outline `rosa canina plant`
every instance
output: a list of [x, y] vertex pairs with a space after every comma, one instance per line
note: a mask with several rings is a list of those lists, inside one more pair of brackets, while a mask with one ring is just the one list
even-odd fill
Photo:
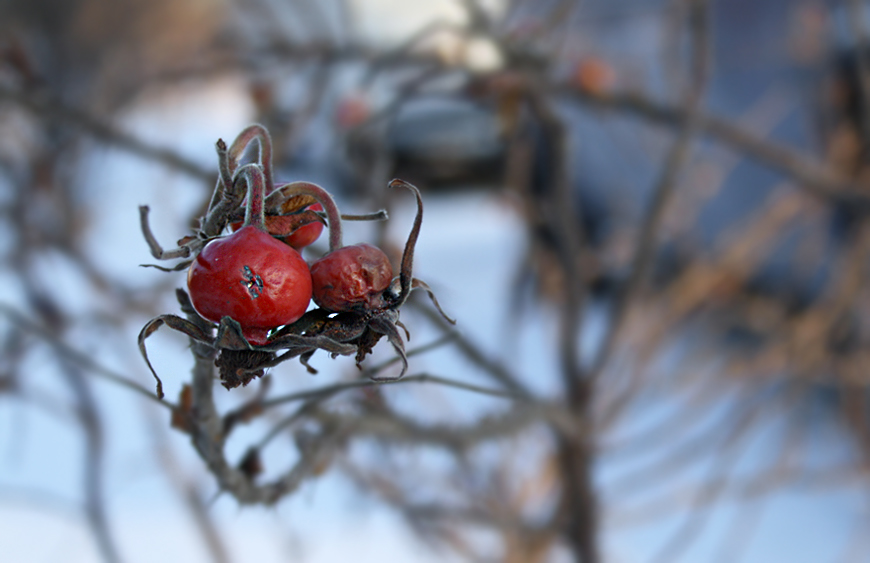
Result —
[[[157, 383], [157, 396], [163, 397], [162, 384], [148, 358], [144, 341], [162, 325], [180, 331], [213, 352], [223, 386], [229, 389], [246, 384], [277, 364], [298, 356], [309, 372], [317, 373], [307, 362], [318, 349], [335, 356], [355, 354], [358, 366], [385, 335], [403, 363], [398, 376], [371, 376], [375, 380], [395, 380], [406, 374], [408, 363], [398, 326], [409, 333], [399, 320], [399, 310], [414, 289], [425, 289], [440, 313], [448, 320], [428, 285], [412, 276], [414, 249], [422, 223], [423, 203], [418, 189], [405, 181], [393, 180], [389, 186], [409, 189], [417, 199], [417, 214], [403, 253], [399, 275], [394, 277], [388, 258], [379, 248], [365, 243], [348, 246], [342, 245], [342, 219], [385, 219], [383, 212], [359, 216], [342, 216], [329, 192], [310, 182], [290, 182], [275, 187], [272, 175], [270, 138], [263, 126], [253, 125], [245, 129], [228, 148], [220, 139], [217, 144], [220, 174], [207, 212], [194, 234], [181, 239], [177, 248], [165, 251], [152, 234], [148, 221], [149, 207], [140, 207], [141, 229], [154, 257], [161, 260], [181, 259], [174, 267], [153, 266], [166, 271], [187, 271], [187, 290], [176, 290], [185, 318], [172, 314], [161, 315], [148, 322], [139, 333], [139, 348]], [[329, 233], [329, 252], [309, 267], [296, 249], [314, 242], [325, 224]], [[241, 155], [252, 141], [259, 141], [259, 161], [239, 166]], [[308, 311], [312, 296], [317, 307]]]

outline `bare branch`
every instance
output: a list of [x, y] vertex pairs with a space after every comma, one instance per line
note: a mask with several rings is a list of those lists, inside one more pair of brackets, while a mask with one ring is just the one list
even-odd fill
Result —
[[144, 158], [162, 163], [166, 166], [199, 179], [211, 181], [215, 173], [169, 149], [153, 146], [131, 135], [118, 130], [108, 123], [79, 109], [71, 107], [54, 98], [47, 92], [22, 91], [0, 84], [0, 101], [6, 100], [26, 109], [38, 117], [64, 122], [102, 142]]
[[91, 356], [87, 355], [72, 348], [59, 340], [48, 331], [40, 327], [25, 317], [21, 313], [6, 305], [0, 304], [0, 313], [10, 319], [17, 328], [25, 330], [37, 336], [46, 342], [56, 350], [60, 356], [91, 373], [108, 381], [129, 389], [138, 394], [147, 397], [152, 401], [170, 409], [175, 408], [171, 402], [161, 401], [149, 390], [137, 382], [104, 367], [93, 360]]

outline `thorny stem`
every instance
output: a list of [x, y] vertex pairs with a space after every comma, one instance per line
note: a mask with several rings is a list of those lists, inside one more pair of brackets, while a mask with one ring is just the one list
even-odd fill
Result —
[[417, 211], [412, 228], [405, 246], [403, 253], [400, 272], [400, 280], [401, 290], [399, 302], [403, 302], [409, 294], [411, 289], [414, 251], [421, 227], [423, 215], [423, 207], [421, 195], [418, 189], [413, 185], [401, 179], [393, 179], [389, 184], [389, 188], [400, 187], [404, 187], [412, 191], [416, 198], [417, 206]]
[[324, 189], [318, 185], [310, 182], [300, 181], [296, 181], [283, 186], [282, 189], [287, 197], [302, 195], [313, 197], [319, 203], [323, 206], [327, 219], [329, 234], [329, 253], [341, 247], [343, 239], [341, 221], [341, 215], [335, 202], [331, 195]]
[[238, 166], [238, 162], [248, 144], [254, 140], [257, 140], [259, 145], [259, 160], [265, 179], [266, 192], [271, 193], [274, 189], [274, 184], [272, 170], [272, 144], [270, 135], [265, 127], [259, 124], [252, 124], [246, 128], [238, 135], [229, 148], [227, 155], [228, 159], [227, 165], [230, 176], [232, 176]]
[[[191, 437], [194, 446], [216, 480], [221, 492], [229, 492], [242, 504], [271, 504], [298, 488], [304, 479], [312, 474], [315, 468], [322, 464], [324, 459], [335, 447], [340, 434], [334, 434], [311, 450], [303, 453], [302, 458], [279, 478], [271, 482], [259, 484], [238, 467], [230, 464], [224, 452], [226, 438], [223, 421], [218, 413], [213, 394], [215, 379], [215, 359], [216, 349], [210, 345], [191, 337], [191, 350], [195, 360], [192, 374], [191, 395]], [[198, 315], [193, 308], [187, 295], [183, 290], [177, 290], [177, 296], [182, 310], [187, 316], [188, 320], [203, 332], [213, 331], [213, 326]], [[258, 165], [251, 165], [257, 170]]]

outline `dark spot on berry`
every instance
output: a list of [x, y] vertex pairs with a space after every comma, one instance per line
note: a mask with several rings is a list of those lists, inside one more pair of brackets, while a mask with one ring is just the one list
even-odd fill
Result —
[[252, 298], [258, 298], [263, 289], [264, 285], [261, 276], [254, 274], [250, 267], [246, 265], [243, 268], [243, 279], [239, 281], [245, 286]]

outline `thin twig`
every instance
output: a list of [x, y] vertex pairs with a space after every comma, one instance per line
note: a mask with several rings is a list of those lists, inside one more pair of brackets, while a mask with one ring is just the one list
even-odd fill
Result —
[[67, 105], [56, 99], [46, 92], [20, 91], [0, 84], [0, 101], [8, 100], [28, 110], [38, 117], [65, 122], [76, 129], [87, 133], [96, 139], [115, 147], [147, 159], [158, 161], [169, 167], [199, 179], [213, 181], [215, 173], [169, 149], [152, 145], [136, 137], [118, 130], [111, 124], [81, 110]]
[[631, 305], [644, 280], [651, 264], [658, 230], [667, 204], [675, 192], [682, 171], [691, 154], [692, 143], [702, 123], [699, 114], [708, 73], [708, 26], [705, 0], [693, 0], [689, 7], [689, 26], [692, 43], [692, 74], [690, 86], [685, 98], [685, 111], [680, 117], [681, 126], [679, 134], [666, 160], [634, 243], [634, 252], [629, 271], [629, 275], [615, 303], [606, 334], [593, 360], [589, 375], [594, 378], [599, 376], [610, 358]]
[[[707, 113], [695, 112], [697, 132], [727, 145], [749, 158], [776, 169], [796, 182], [796, 186], [825, 201], [837, 202], [867, 209], [870, 205], [870, 199], [865, 185], [844, 177], [822, 164], [813, 156], [759, 137], [742, 126], [734, 124], [732, 120]], [[635, 115], [665, 125], [681, 124], [686, 110], [677, 106], [660, 103], [635, 92], [594, 95], [572, 89], [562, 89], [561, 92], [589, 106]]]
[[[481, 369], [495, 381], [502, 385], [511, 392], [517, 395], [531, 400], [533, 395], [526, 385], [522, 383], [520, 378], [506, 366], [495, 359], [490, 357], [473, 342], [469, 336], [465, 335], [455, 341], [456, 348], [471, 362]], [[439, 314], [428, 307], [415, 306], [415, 310], [421, 313], [441, 330], [445, 333], [450, 334], [457, 330]], [[412, 299], [409, 304], [416, 305]]]
[[[411, 349], [406, 352], [406, 357], [409, 358], [438, 348], [459, 338], [461, 334], [457, 331], [446, 334], [430, 343]], [[363, 370], [363, 376], [368, 378], [380, 371], [389, 367], [401, 361], [399, 357], [394, 356], [386, 360]]]
[[150, 389], [95, 362], [92, 357], [76, 350], [59, 340], [52, 334], [28, 319], [19, 312], [5, 304], [0, 304], [0, 313], [10, 319], [17, 328], [22, 329], [39, 337], [51, 346], [64, 358], [68, 359], [92, 374], [131, 390], [166, 408], [171, 410], [176, 407], [172, 402], [159, 400]]
[[264, 401], [259, 406], [263, 409], [301, 400], [316, 400], [320, 401], [346, 391], [362, 388], [428, 382], [496, 397], [518, 400], [522, 400], [523, 396], [509, 392], [476, 385], [453, 379], [426, 373], [409, 375], [397, 380], [381, 381], [367, 379], [343, 382], [285, 395]]
[[85, 451], [82, 474], [84, 481], [85, 511], [102, 556], [107, 563], [119, 563], [121, 558], [116, 541], [111, 531], [104, 495], [104, 462], [105, 446], [103, 426], [94, 394], [89, 382], [79, 370], [77, 366], [70, 365], [69, 361], [61, 368], [65, 378], [77, 401], [76, 413], [85, 435]]
[[[856, 40], [854, 49], [858, 78], [857, 83], [861, 101], [858, 106], [865, 109], [861, 112], [859, 125], [865, 144], [870, 138], [870, 60], [868, 60], [868, 41], [865, 21], [867, 4], [860, 0], [848, 0], [849, 25]], [[861, 155], [866, 158], [867, 154]]]

